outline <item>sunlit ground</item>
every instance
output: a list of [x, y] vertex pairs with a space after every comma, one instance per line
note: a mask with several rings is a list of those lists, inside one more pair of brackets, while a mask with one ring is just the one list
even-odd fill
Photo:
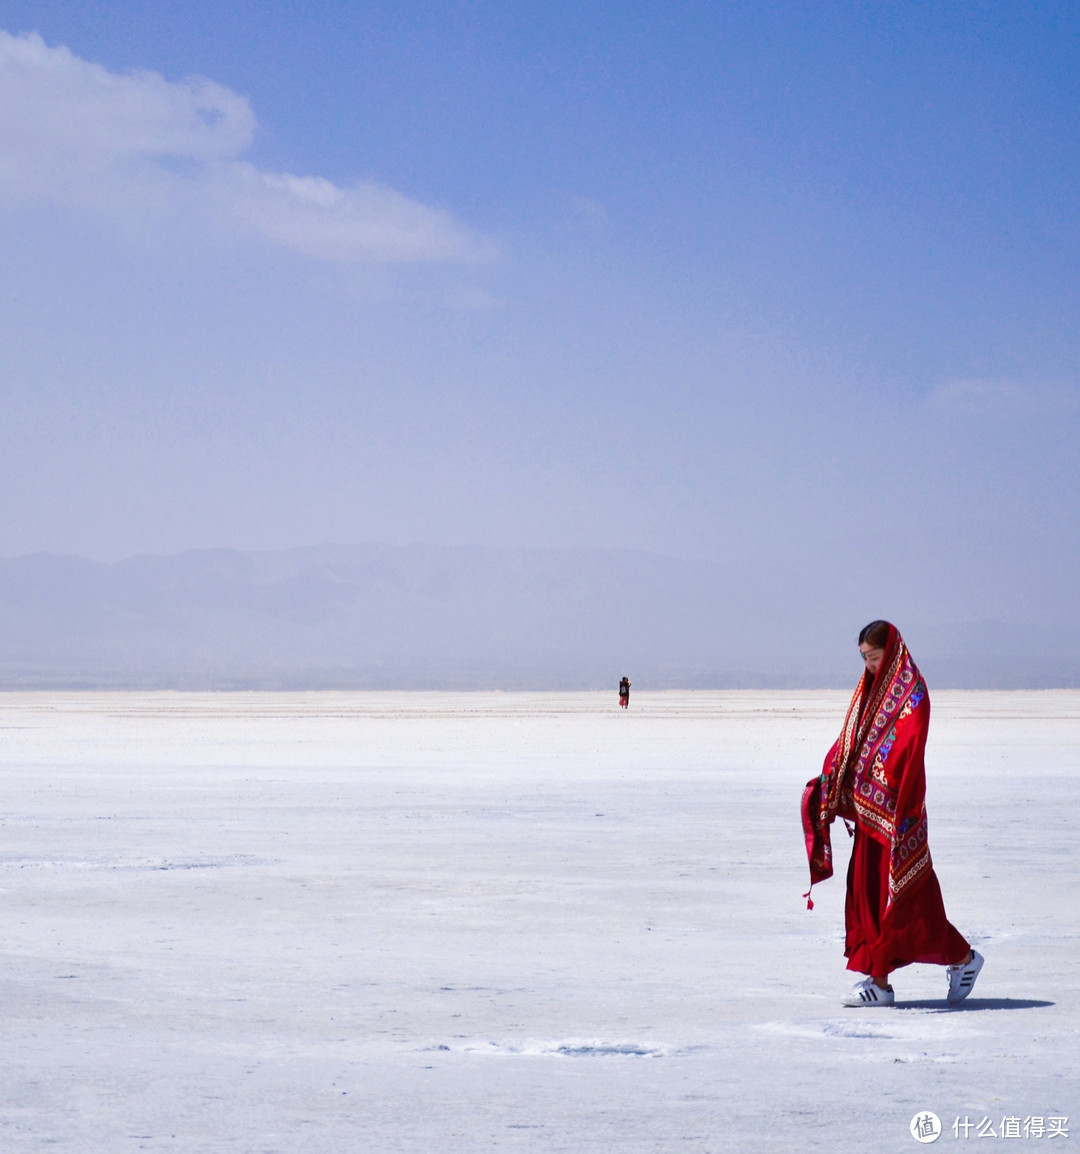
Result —
[[912, 1150], [911, 1117], [933, 1110], [946, 1129], [939, 1149], [955, 1145], [954, 1122], [1067, 1117], [1077, 1142], [1080, 1018], [1079, 692], [936, 693], [928, 761], [931, 846], [950, 917], [988, 959], [973, 997], [959, 1010], [945, 1009], [943, 970], [917, 966], [896, 975], [897, 1007], [878, 1011], [843, 1010], [842, 907], [846, 838], [838, 827], [839, 877], [815, 889], [815, 911], [805, 910], [806, 871], [797, 802], [839, 728], [848, 693], [637, 693], [624, 714], [612, 694], [11, 694], [0, 697], [0, 971], [4, 1046], [0, 1138], [3, 1150], [114, 1154], [130, 1151], [268, 1152], [683, 1151]]

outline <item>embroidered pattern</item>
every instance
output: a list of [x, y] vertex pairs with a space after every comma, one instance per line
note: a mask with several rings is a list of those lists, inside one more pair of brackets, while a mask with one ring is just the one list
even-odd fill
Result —
[[931, 866], [927, 837], [927, 823], [925, 806], [919, 816], [911, 821], [902, 833], [898, 830], [891, 843], [889, 882], [889, 899], [890, 905], [911, 888]]
[[[857, 822], [863, 830], [890, 848], [889, 904], [906, 894], [931, 868], [922, 785], [922, 739], [928, 719], [929, 700], [926, 686], [901, 637], [894, 630], [879, 677], [863, 676], [854, 692], [839, 739], [831, 750], [820, 778], [810, 784], [804, 797], [804, 816], [812, 880], [820, 880], [832, 874], [832, 857], [828, 828], [837, 815]], [[918, 805], [917, 813], [897, 816], [900, 790], [912, 772], [920, 776], [917, 801], [909, 787], [905, 806]]]

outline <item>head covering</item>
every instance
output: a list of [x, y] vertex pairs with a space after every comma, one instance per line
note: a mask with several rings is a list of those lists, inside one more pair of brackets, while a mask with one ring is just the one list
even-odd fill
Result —
[[802, 798], [802, 816], [812, 884], [833, 874], [830, 827], [838, 814], [889, 849], [889, 906], [913, 891], [930, 869], [925, 807], [925, 748], [930, 709], [926, 686], [898, 631], [890, 625], [885, 654], [875, 676], [867, 670], [856, 687], [839, 737], [827, 754], [821, 775], [808, 783]]

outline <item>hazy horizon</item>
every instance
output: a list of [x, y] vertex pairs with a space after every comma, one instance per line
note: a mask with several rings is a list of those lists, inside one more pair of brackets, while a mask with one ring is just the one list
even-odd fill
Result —
[[[626, 673], [640, 692], [681, 688], [851, 688], [861, 671], [856, 644], [859, 627], [887, 607], [864, 602], [858, 617], [844, 599], [820, 600], [811, 607], [784, 598], [782, 589], [756, 581], [735, 563], [703, 563], [632, 550], [367, 545], [271, 551], [196, 550], [170, 556], [141, 555], [112, 564], [44, 553], [0, 561], [0, 688], [354, 689], [567, 690], [609, 688]], [[932, 688], [1054, 688], [1080, 685], [1080, 635], [1006, 621], [952, 621], [927, 615], [914, 599], [893, 598], [886, 614], [898, 624]]]

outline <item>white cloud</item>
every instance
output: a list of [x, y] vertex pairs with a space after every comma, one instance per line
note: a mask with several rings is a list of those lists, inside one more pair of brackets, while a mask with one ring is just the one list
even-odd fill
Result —
[[254, 229], [273, 242], [325, 260], [415, 261], [476, 259], [485, 255], [485, 245], [462, 229], [448, 212], [430, 208], [390, 188], [367, 182], [343, 189], [323, 178], [266, 173], [245, 162], [212, 165], [206, 187], [215, 200], [237, 224]]
[[344, 189], [324, 178], [265, 172], [240, 158], [252, 143], [257, 122], [247, 98], [202, 77], [173, 82], [146, 70], [120, 75], [77, 57], [65, 47], [51, 48], [36, 33], [16, 37], [0, 30], [0, 203], [45, 199], [94, 209], [163, 214], [180, 207], [202, 218], [322, 260], [384, 262], [476, 260], [489, 255], [490, 246], [456, 222], [452, 216], [381, 185], [362, 182]]

